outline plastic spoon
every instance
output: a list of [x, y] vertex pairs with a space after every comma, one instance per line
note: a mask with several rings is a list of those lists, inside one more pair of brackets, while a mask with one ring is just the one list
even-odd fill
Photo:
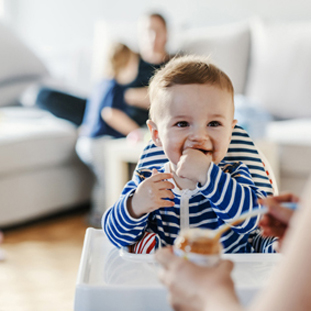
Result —
[[260, 208], [262, 209], [258, 209], [248, 212], [242, 213], [238, 218], [234, 219], [230, 222], [225, 224], [216, 230], [212, 231], [212, 234], [208, 236], [210, 236], [210, 238], [215, 239], [220, 239], [221, 235], [233, 226], [238, 224], [242, 222], [248, 218], [250, 218], [258, 215], [262, 215], [268, 212], [268, 209], [265, 207]]
[[286, 208], [295, 210], [299, 208], [299, 204], [296, 202], [282, 202], [281, 205], [282, 207], [286, 207]]

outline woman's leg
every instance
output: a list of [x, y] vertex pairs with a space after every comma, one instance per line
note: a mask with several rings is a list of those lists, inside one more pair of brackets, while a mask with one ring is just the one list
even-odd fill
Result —
[[48, 88], [44, 87], [39, 90], [36, 101], [36, 105], [42, 109], [47, 110], [53, 114], [57, 117], [65, 119], [73, 123], [78, 126], [82, 123], [84, 112], [86, 104], [86, 99], [81, 98], [62, 92]]

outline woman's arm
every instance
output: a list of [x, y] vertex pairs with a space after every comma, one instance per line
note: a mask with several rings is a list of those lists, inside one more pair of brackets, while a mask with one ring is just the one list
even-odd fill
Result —
[[130, 88], [126, 90], [124, 96], [125, 100], [129, 105], [144, 109], [149, 109], [150, 103], [148, 93], [148, 87], [139, 87], [137, 88]]
[[101, 115], [104, 121], [111, 127], [125, 136], [126, 136], [131, 132], [139, 128], [139, 125], [127, 115], [122, 111], [118, 109], [108, 107], [104, 107], [101, 112]]
[[304, 195], [300, 204], [301, 210], [296, 211], [294, 216], [291, 220], [285, 236], [282, 248], [284, 255], [281, 265], [277, 267], [267, 286], [260, 296], [254, 301], [252, 310], [256, 311], [267, 310], [300, 311], [311, 310], [311, 298], [310, 294], [311, 274], [311, 266], [310, 262], [311, 252], [311, 232], [310, 228], [311, 220], [311, 182], [309, 181], [308, 185], [305, 189]]

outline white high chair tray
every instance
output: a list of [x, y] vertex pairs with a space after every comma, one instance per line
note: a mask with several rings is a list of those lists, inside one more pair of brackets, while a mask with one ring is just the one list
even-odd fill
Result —
[[[117, 311], [121, 310], [132, 311], [156, 311], [172, 311], [167, 302], [167, 289], [158, 281], [157, 274], [157, 265], [153, 260], [152, 255], [147, 255], [143, 258], [138, 255], [130, 255], [114, 247], [109, 241], [102, 231], [98, 229], [88, 228], [86, 232], [79, 268], [76, 286], [74, 308], [75, 311], [94, 311], [101, 310]], [[272, 267], [280, 260], [281, 255], [277, 254], [226, 254], [221, 257], [232, 260], [235, 264], [232, 275], [238, 295], [242, 304], [247, 305], [252, 299], [256, 292], [267, 284]]]

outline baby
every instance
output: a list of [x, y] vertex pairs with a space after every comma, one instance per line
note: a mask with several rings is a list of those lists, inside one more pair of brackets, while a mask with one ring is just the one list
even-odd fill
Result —
[[[147, 123], [153, 140], [156, 145], [162, 147], [169, 161], [161, 166], [155, 166], [151, 169], [143, 169], [136, 171], [131, 181], [127, 183], [118, 201], [104, 214], [102, 222], [104, 230], [111, 242], [118, 247], [134, 245], [149, 233], [156, 234], [162, 245], [172, 245], [180, 230], [194, 227], [216, 229], [245, 212], [261, 208], [257, 200], [266, 194], [255, 186], [247, 167], [242, 162], [227, 162], [223, 160], [227, 152], [233, 128], [237, 122], [234, 118], [234, 90], [230, 80], [226, 74], [203, 58], [191, 56], [184, 56], [172, 60], [156, 73], [150, 84], [150, 119]], [[258, 217], [248, 218], [238, 225], [234, 226], [221, 237], [224, 253], [242, 253], [254, 251], [248, 240], [250, 233], [257, 228]]]

